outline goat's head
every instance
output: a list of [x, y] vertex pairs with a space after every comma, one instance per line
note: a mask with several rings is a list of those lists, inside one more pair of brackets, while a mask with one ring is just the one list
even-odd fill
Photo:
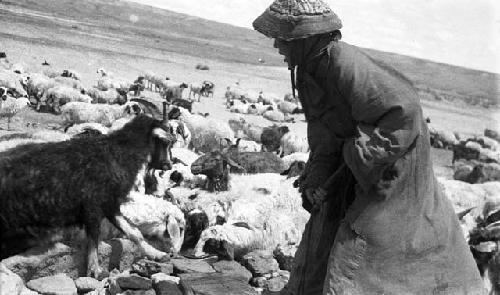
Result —
[[155, 121], [155, 125], [151, 132], [154, 144], [154, 149], [152, 155], [151, 163], [149, 164], [149, 168], [152, 169], [168, 170], [172, 168], [171, 153], [171, 149], [172, 145], [176, 142], [176, 136], [169, 132], [169, 127], [165, 126], [159, 121]]
[[97, 71], [98, 74], [101, 74], [102, 77], [107, 76], [107, 73], [105, 69], [103, 68], [99, 68]]
[[186, 231], [184, 245], [186, 247], [190, 247], [195, 246], [198, 241], [200, 237], [202, 232], [209, 226], [209, 220], [207, 214], [203, 211], [199, 209], [193, 209], [187, 213], [185, 217], [186, 221]]
[[135, 102], [128, 102], [130, 103], [126, 103], [124, 109], [124, 114], [131, 115], [138, 115], [144, 113], [143, 109], [140, 107], [139, 103]]
[[227, 187], [227, 183], [222, 183], [228, 181], [227, 178], [228, 172], [229, 174], [228, 166], [233, 167], [244, 170], [241, 166], [220, 151], [216, 150], [199, 157], [199, 158], [192, 163], [191, 168], [191, 172], [196, 175], [201, 174], [208, 176], [207, 177], [209, 189], [213, 184], [214, 190], [219, 190], [218, 187]]
[[206, 240], [204, 245], [203, 248], [203, 252], [210, 254], [214, 254], [218, 256], [219, 259], [226, 260], [234, 260], [234, 246], [233, 246], [226, 241], [224, 240], [220, 240], [212, 238], [211, 238], [207, 240]]

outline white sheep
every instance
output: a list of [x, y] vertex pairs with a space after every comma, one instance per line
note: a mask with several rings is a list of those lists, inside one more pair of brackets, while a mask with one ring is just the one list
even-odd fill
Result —
[[67, 134], [58, 131], [46, 130], [38, 130], [33, 132], [29, 132], [19, 137], [15, 137], [8, 140], [4, 140], [0, 141], [0, 152], [2, 152], [20, 145], [37, 143], [52, 142], [56, 142], [68, 140], [72, 137]]
[[127, 100], [127, 96], [125, 92], [120, 93], [117, 89], [113, 88], [111, 88], [105, 91], [101, 90], [98, 89], [93, 87], [93, 88], [88, 89], [86, 92], [89, 96], [93, 98], [93, 103], [119, 104], [124, 104]]
[[294, 114], [299, 112], [300, 110], [299, 106], [297, 104], [290, 102], [286, 101], [282, 101], [277, 104], [279, 110], [285, 114]]
[[234, 139], [234, 133], [226, 122], [210, 117], [205, 117], [198, 115], [189, 113], [186, 109], [179, 107], [181, 114], [179, 119], [186, 124], [192, 135], [191, 145], [196, 151], [205, 152], [209, 152], [220, 147], [220, 140], [226, 138]]
[[26, 80], [26, 88], [29, 96], [34, 97], [37, 101], [42, 98], [47, 90], [54, 87], [59, 84], [53, 79], [43, 74], [36, 73], [32, 73], [27, 76]]
[[200, 100], [204, 86], [203, 83], [190, 83], [189, 88], [189, 97], [191, 100], [191, 94], [193, 94], [193, 99], [197, 98], [196, 97], [197, 94], [198, 96], [198, 101], [200, 101]]
[[0, 99], [0, 118], [7, 118], [8, 130], [10, 130], [10, 124], [13, 117], [20, 111], [25, 108], [29, 106], [30, 104], [29, 100], [25, 97], [15, 98], [10, 96], [6, 96], [4, 101], [4, 98]]
[[259, 103], [253, 103], [249, 105], [248, 109], [248, 113], [250, 114], [257, 115], [261, 115], [265, 112], [271, 110], [272, 110], [275, 108], [271, 105], [265, 105], [261, 102]]
[[289, 131], [283, 135], [280, 141], [280, 148], [279, 155], [284, 156], [289, 155], [293, 153], [300, 152], [305, 153], [309, 151], [309, 146], [308, 142], [307, 137], [303, 135], [293, 131]]
[[164, 95], [167, 99], [178, 98], [182, 98], [184, 89], [188, 88], [187, 84], [183, 82], [179, 82], [171, 80], [163, 80], [161, 83], [162, 90], [164, 94]]
[[22, 84], [23, 82], [23, 76], [17, 74], [13, 72], [5, 71], [0, 70], [0, 87], [12, 88], [16, 90], [21, 96], [25, 96], [28, 94], [27, 93]]
[[97, 82], [97, 88], [100, 90], [105, 91], [112, 88], [123, 89], [130, 89], [132, 83], [128, 81], [123, 79], [113, 78], [106, 76], [102, 76], [104, 77], [99, 78]]
[[128, 197], [128, 201], [120, 206], [120, 210], [124, 217], [133, 225], [135, 225], [146, 238], [151, 237], [161, 240], [164, 244], [165, 248], [160, 250], [168, 251], [168, 248], [177, 254], [180, 250], [184, 239], [185, 229], [185, 221], [183, 212], [173, 204], [160, 198], [135, 192], [131, 192]]
[[78, 80], [72, 79], [74, 78], [66, 77], [59, 76], [54, 78], [53, 78], [58, 84], [70, 87], [76, 89], [80, 90], [84, 89], [84, 88], [81, 82]]
[[244, 118], [241, 117], [237, 119], [230, 119], [228, 122], [230, 127], [238, 137], [242, 137], [246, 136], [249, 139], [259, 143], [261, 142], [261, 136], [263, 131], [263, 127], [257, 126], [246, 122]]
[[[82, 94], [80, 90], [63, 85], [61, 85], [48, 89], [44, 95], [46, 97], [45, 102], [47, 105], [51, 105], [55, 113], [61, 113], [60, 107], [70, 102], [81, 102], [89, 104], [92, 102], [92, 98], [86, 94]], [[37, 110], [39, 110], [43, 99], [37, 104]]]
[[265, 104], [271, 104], [275, 103], [276, 104], [283, 101], [284, 99], [273, 93], [263, 92], [261, 92], [259, 98], [259, 102], [261, 102]]
[[248, 114], [249, 110], [249, 104], [244, 101], [234, 100], [232, 100], [229, 106], [229, 111], [235, 113]]
[[127, 103], [123, 105], [92, 104], [80, 102], [69, 102], [61, 108], [63, 118], [68, 125], [92, 122], [101, 124], [108, 127], [115, 121], [121, 118], [132, 115], [128, 112], [131, 102]]
[[293, 117], [289, 117], [288, 114], [285, 114], [278, 110], [270, 110], [263, 113], [263, 117], [271, 121], [276, 122], [294, 122], [294, 118]]
[[237, 138], [235, 143], [234, 144], [239, 152], [260, 152], [262, 149], [262, 145], [256, 142], [251, 140], [247, 140], [239, 138]]
[[[177, 190], [171, 190], [173, 194], [180, 197], [181, 207], [188, 209], [202, 209], [207, 215], [211, 226], [202, 233], [202, 237], [195, 248], [196, 255], [201, 255], [204, 244], [208, 238], [218, 239], [222, 237], [237, 236], [241, 235], [241, 239], [227, 241], [235, 247], [235, 251], [245, 252], [254, 249], [273, 249], [278, 244], [299, 243], [303, 229], [308, 218], [308, 213], [302, 208], [300, 194], [292, 185], [293, 179], [286, 179], [278, 174], [270, 173], [249, 175], [233, 175], [229, 192], [211, 193], [204, 191], [199, 191], [197, 197], [192, 200], [182, 198]], [[215, 226], [218, 215], [227, 221], [224, 226]]]

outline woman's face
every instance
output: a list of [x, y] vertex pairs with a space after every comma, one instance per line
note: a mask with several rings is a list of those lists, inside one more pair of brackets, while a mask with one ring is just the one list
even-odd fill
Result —
[[284, 60], [287, 64], [288, 63], [290, 62], [291, 48], [291, 42], [285, 41], [277, 38], [274, 42], [274, 48], [277, 48], [280, 54], [284, 56]]

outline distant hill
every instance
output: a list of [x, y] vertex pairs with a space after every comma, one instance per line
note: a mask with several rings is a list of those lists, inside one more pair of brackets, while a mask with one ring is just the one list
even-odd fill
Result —
[[[0, 13], [6, 22], [10, 20], [36, 26], [40, 28], [57, 25], [61, 30], [77, 30], [81, 33], [100, 36], [101, 40], [108, 38], [109, 42], [124, 42], [145, 48], [145, 56], [148, 48], [185, 54], [203, 58], [250, 64], [260, 64], [259, 59], [265, 61], [264, 65], [283, 66], [283, 60], [272, 46], [273, 41], [252, 30], [233, 26], [126, 1], [114, 0], [82, 0], [78, 1], [68, 0], [0, 0]], [[448, 65], [396, 54], [367, 49], [371, 55], [396, 68], [413, 81], [420, 91], [424, 98], [457, 101], [488, 107], [500, 104], [500, 75]], [[80, 43], [75, 38], [73, 46], [103, 50], [109, 50], [104, 42]], [[58, 35], [36, 38], [30, 37], [29, 42], [59, 42]], [[15, 33], [3, 31], [0, 27], [0, 38], [28, 38]], [[26, 13], [22, 19], [13, 11]]]

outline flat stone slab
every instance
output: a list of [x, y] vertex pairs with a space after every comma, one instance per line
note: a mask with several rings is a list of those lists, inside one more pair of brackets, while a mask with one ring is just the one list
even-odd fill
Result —
[[139, 276], [140, 275], [134, 274], [129, 274], [131, 275], [126, 275], [117, 277], [116, 280], [121, 289], [147, 290], [151, 289], [152, 287], [152, 283], [151, 279]]
[[254, 277], [264, 276], [271, 273], [279, 271], [279, 267], [278, 263], [274, 258], [272, 252], [264, 250], [257, 250], [249, 253], [243, 256], [241, 263], [249, 270], [250, 270]]
[[80, 277], [73, 282], [75, 283], [78, 293], [85, 293], [90, 292], [97, 289], [101, 286], [101, 283], [97, 280], [91, 277]]
[[222, 260], [212, 264], [212, 266], [216, 272], [222, 273], [230, 275], [234, 277], [239, 277], [246, 282], [248, 282], [252, 277], [252, 273], [243, 266], [237, 262], [233, 261]]
[[174, 274], [185, 273], [190, 273], [194, 272], [203, 273], [214, 273], [215, 271], [210, 264], [202, 260], [195, 259], [191, 259], [175, 258], [176, 259], [171, 259], [171, 263], [173, 264], [174, 268]]
[[77, 295], [77, 289], [73, 280], [65, 274], [58, 274], [48, 277], [44, 277], [29, 281], [26, 286], [30, 289], [42, 294], [47, 295]]
[[178, 275], [181, 277], [180, 283], [185, 295], [186, 294], [199, 295], [256, 295], [259, 293], [252, 288], [249, 284], [238, 278], [222, 273], [186, 273]]

